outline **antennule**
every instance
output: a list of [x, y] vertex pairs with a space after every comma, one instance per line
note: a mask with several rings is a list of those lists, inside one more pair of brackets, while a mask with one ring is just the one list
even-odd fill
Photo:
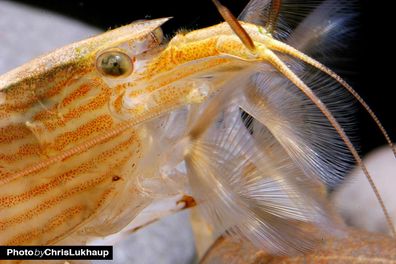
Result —
[[387, 143], [390, 147], [396, 159], [396, 148], [388, 133], [374, 112], [360, 95], [345, 81], [338, 75], [336, 73], [319, 62], [290, 46], [277, 40], [272, 39], [267, 44], [270, 49], [286, 54], [301, 60], [306, 63], [322, 71], [327, 74], [335, 80], [351, 94], [363, 107], [371, 117], [383, 135]]
[[393, 237], [396, 237], [396, 231], [390, 216], [386, 207], [376, 186], [365, 165], [357, 151], [343, 129], [338, 122], [325, 105], [313, 92], [293, 71], [291, 71], [283, 61], [281, 61], [277, 55], [271, 51], [266, 51], [266, 60], [282, 74], [288, 79], [298, 88], [314, 103], [327, 119], [345, 144], [353, 156], [357, 163], [357, 164], [362, 170], [370, 184], [385, 216], [388, 225], [390, 230]]

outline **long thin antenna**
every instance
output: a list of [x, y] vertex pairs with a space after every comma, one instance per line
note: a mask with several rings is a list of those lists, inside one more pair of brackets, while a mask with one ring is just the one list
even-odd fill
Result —
[[255, 50], [255, 46], [253, 41], [251, 38], [232, 13], [224, 6], [217, 0], [212, 0], [212, 1], [225, 21], [226, 21], [234, 32], [240, 39], [245, 46], [250, 50], [253, 51]]
[[267, 43], [269, 48], [292, 56], [299, 59], [320, 70], [327, 74], [334, 79], [340, 84], [351, 94], [355, 97], [358, 102], [362, 105], [374, 121], [380, 130], [391, 149], [395, 158], [396, 158], [396, 148], [391, 139], [389, 135], [377, 116], [376, 116], [374, 112], [368, 105], [364, 100], [351, 86], [338, 75], [336, 73], [319, 62], [301, 52], [294, 48], [282, 42], [273, 39]]
[[313, 92], [294, 72], [289, 69], [285, 63], [278, 58], [278, 56], [271, 51], [266, 51], [266, 60], [270, 63], [281, 73], [287, 78], [309, 98], [319, 109], [329, 121], [332, 126], [336, 131], [339, 135], [348, 148], [355, 159], [357, 163], [362, 170], [368, 180], [370, 185], [374, 192], [384, 214], [390, 230], [393, 237], [396, 237], [396, 232], [392, 220], [375, 184], [367, 169], [360, 156], [343, 129], [338, 122], [325, 105]]

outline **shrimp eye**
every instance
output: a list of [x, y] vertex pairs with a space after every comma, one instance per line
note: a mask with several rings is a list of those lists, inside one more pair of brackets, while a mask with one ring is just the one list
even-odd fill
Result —
[[126, 54], [120, 51], [107, 51], [100, 54], [97, 58], [96, 63], [96, 67], [101, 74], [108, 77], [125, 77], [131, 74], [133, 70], [133, 62], [131, 58]]

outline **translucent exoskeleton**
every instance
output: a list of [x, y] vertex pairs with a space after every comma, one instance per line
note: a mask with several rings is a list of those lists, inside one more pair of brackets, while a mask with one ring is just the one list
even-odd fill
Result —
[[[201, 217], [211, 228], [214, 235], [226, 232], [232, 236], [250, 241], [256, 246], [277, 254], [294, 254], [307, 251], [328, 233], [342, 235], [343, 229], [326, 200], [324, 186], [337, 184], [348, 167], [355, 162], [362, 168], [379, 197], [371, 178], [348, 136], [348, 125], [350, 114], [346, 111], [353, 96], [366, 108], [380, 128], [393, 150], [393, 145], [373, 112], [344, 80], [313, 57], [325, 57], [348, 32], [345, 28], [353, 17], [353, 1], [329, 0], [313, 5], [312, 1], [287, 1], [251, 0], [237, 20], [218, 2], [214, 1], [227, 22], [207, 28], [177, 34], [165, 44], [160, 26], [170, 18], [139, 21], [63, 48], [36, 59], [0, 77], [0, 245], [19, 245], [80, 244], [118, 232], [127, 226], [132, 229], [142, 226], [164, 215], [197, 204]], [[287, 5], [309, 6], [306, 16], [292, 31], [287, 24]]]

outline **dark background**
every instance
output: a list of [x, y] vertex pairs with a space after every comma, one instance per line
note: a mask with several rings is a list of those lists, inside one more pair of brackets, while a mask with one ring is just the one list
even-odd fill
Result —
[[[359, 15], [356, 19], [357, 30], [345, 53], [346, 57], [352, 59], [347, 64], [337, 65], [335, 69], [352, 85], [369, 104], [388, 130], [392, 139], [396, 139], [396, 128], [393, 115], [394, 111], [392, 107], [395, 103], [392, 77], [396, 77], [396, 73], [390, 72], [394, 67], [389, 56], [392, 52], [392, 45], [388, 45], [390, 35], [394, 30], [387, 20], [392, 17], [391, 8], [386, 8], [382, 1], [359, 0]], [[17, 1], [60, 13], [80, 20], [105, 30], [129, 23], [137, 19], [173, 16], [172, 20], [164, 25], [163, 29], [166, 34], [170, 36], [179, 29], [194, 29], [215, 24], [222, 21], [210, 0], [183, 1], [179, 0], [155, 1], [140, 0], [116, 1], [52, 0], [23, 0]], [[363, 154], [378, 146], [386, 144], [379, 131], [364, 111], [358, 110], [358, 128], [356, 136], [360, 138], [360, 148]], [[237, 15], [249, 0], [223, 0], [222, 3], [230, 8], [233, 13]], [[385, 63], [389, 60], [389, 66]]]

